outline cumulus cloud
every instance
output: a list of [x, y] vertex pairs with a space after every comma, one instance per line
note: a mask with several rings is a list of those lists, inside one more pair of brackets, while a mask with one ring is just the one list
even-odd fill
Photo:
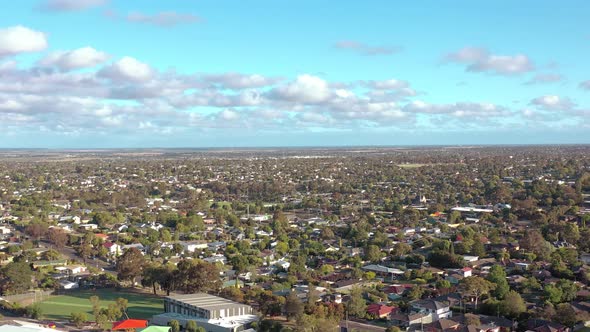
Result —
[[208, 83], [218, 85], [222, 88], [229, 89], [244, 89], [262, 87], [269, 86], [277, 82], [279, 80], [276, 78], [271, 78], [256, 74], [243, 74], [232, 72], [228, 73], [209, 75], [204, 75], [203, 80]]
[[0, 57], [14, 55], [21, 53], [32, 52], [37, 52], [46, 49], [48, 45], [46, 35], [45, 33], [33, 30], [29, 28], [20, 25], [1, 29], [0, 30]]
[[109, 0], [46, 0], [41, 4], [41, 8], [45, 10], [52, 11], [78, 11], [87, 9], [99, 6], [106, 4]]
[[377, 46], [371, 46], [361, 42], [349, 40], [342, 40], [344, 41], [339, 41], [334, 44], [334, 48], [352, 51], [362, 55], [368, 56], [383, 55], [388, 55], [397, 53], [402, 49], [399, 47]]
[[239, 119], [241, 114], [233, 110], [227, 109], [222, 111], [217, 114], [217, 118], [222, 120], [229, 121], [234, 121]]
[[515, 75], [525, 73], [534, 70], [534, 65], [528, 56], [522, 54], [510, 55], [499, 55], [491, 54], [488, 50], [484, 48], [467, 47], [449, 54], [445, 57], [445, 61], [450, 62], [461, 63], [467, 65], [466, 70], [474, 72], [489, 72], [501, 75]]
[[109, 57], [106, 53], [98, 51], [90, 47], [85, 47], [74, 50], [68, 51], [60, 51], [51, 53], [38, 62], [42, 66], [53, 66], [63, 70], [70, 70], [93, 67], [106, 61]]
[[484, 103], [462, 102], [447, 104], [433, 104], [422, 101], [414, 101], [409, 103], [404, 107], [404, 111], [413, 113], [436, 114], [450, 115], [456, 117], [475, 117], [480, 118], [495, 117], [505, 115], [507, 111], [507, 108], [491, 103]]
[[372, 90], [367, 94], [375, 100], [384, 101], [397, 100], [401, 97], [407, 97], [414, 96], [418, 93], [412, 88], [411, 89], [409, 82], [402, 80], [392, 79], [387, 80], [378, 80], [364, 81], [362, 85]]
[[558, 74], [537, 74], [532, 78], [524, 84], [531, 85], [538, 84], [555, 83], [559, 82], [563, 80], [562, 76]]
[[105, 77], [117, 81], [129, 81], [142, 82], [150, 80], [154, 73], [153, 69], [149, 65], [139, 61], [134, 58], [126, 56], [114, 63], [104, 68], [99, 72], [99, 76]]
[[576, 105], [569, 98], [565, 97], [561, 97], [557, 95], [547, 95], [538, 97], [531, 100], [531, 104], [540, 108], [544, 110], [558, 110], [565, 111], [572, 110]]
[[588, 90], [590, 91], [590, 80], [586, 80], [588, 81], [584, 81], [579, 84], [579, 86], [581, 89]]
[[271, 91], [271, 95], [279, 99], [304, 103], [320, 103], [327, 100], [330, 96], [330, 91], [328, 83], [319, 77], [307, 74], [303, 74], [298, 76], [296, 80], [282, 86], [276, 88]]
[[164, 12], [160, 12], [153, 14], [146, 14], [138, 12], [132, 12], [128, 14], [125, 18], [128, 22], [148, 24], [163, 27], [170, 27], [182, 24], [188, 24], [201, 22], [203, 20], [201, 18], [195, 15], [191, 14], [180, 13], [173, 11], [166, 11]]

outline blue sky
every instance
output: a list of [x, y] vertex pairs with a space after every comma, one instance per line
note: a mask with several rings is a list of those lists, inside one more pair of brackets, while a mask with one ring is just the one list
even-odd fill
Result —
[[54, 148], [361, 145], [590, 143], [590, 33], [587, 21], [589, 1], [388, 1], [166, 0], [23, 0], [4, 3], [0, 16], [0, 148], [43, 147]]

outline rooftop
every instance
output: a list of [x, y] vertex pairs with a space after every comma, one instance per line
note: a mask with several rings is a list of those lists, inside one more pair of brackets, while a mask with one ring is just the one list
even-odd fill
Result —
[[198, 293], [194, 294], [172, 295], [166, 298], [177, 301], [197, 307], [204, 309], [210, 310], [221, 309], [225, 308], [229, 306], [237, 305], [242, 306], [246, 306], [248, 305], [236, 302], [216, 296], [203, 293]]

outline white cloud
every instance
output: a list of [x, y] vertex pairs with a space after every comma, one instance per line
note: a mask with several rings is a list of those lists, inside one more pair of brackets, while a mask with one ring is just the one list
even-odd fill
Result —
[[218, 113], [218, 115], [217, 115], [219, 119], [227, 121], [234, 121], [239, 119], [240, 118], [240, 114], [233, 110], [227, 109]]
[[562, 110], [566, 111], [571, 110], [576, 106], [569, 98], [565, 97], [561, 97], [557, 95], [547, 95], [538, 97], [531, 100], [531, 104], [536, 106], [544, 110]]
[[507, 111], [504, 107], [491, 103], [484, 103], [462, 102], [447, 104], [432, 104], [418, 100], [407, 104], [404, 108], [404, 111], [412, 113], [435, 114], [449, 115], [456, 117], [468, 117], [481, 118], [496, 117], [506, 115]]
[[285, 85], [279, 87], [271, 91], [271, 95], [284, 100], [303, 103], [320, 103], [329, 99], [330, 95], [330, 90], [327, 82], [319, 77], [306, 74], [298, 76], [296, 80]]
[[94, 7], [100, 6], [106, 4], [109, 0], [47, 0], [42, 3], [41, 8], [50, 11], [78, 11], [83, 10]]
[[127, 81], [144, 82], [150, 80], [154, 73], [153, 69], [148, 65], [139, 61], [134, 58], [126, 56], [111, 65], [104, 68], [99, 72], [100, 76], [109, 78], [116, 81]]
[[206, 75], [203, 78], [203, 80], [208, 83], [220, 85], [222, 88], [231, 89], [245, 89], [250, 88], [263, 87], [271, 85], [279, 80], [275, 78], [271, 78], [256, 74], [249, 75], [237, 73], [222, 73], [224, 74]]
[[46, 34], [23, 26], [14, 26], [8, 28], [0, 29], [0, 56], [14, 55], [27, 52], [37, 52], [46, 49], [48, 45], [47, 42]]
[[98, 51], [90, 47], [84, 47], [78, 49], [64, 52], [62, 51], [51, 53], [40, 61], [39, 64], [43, 66], [54, 66], [62, 70], [70, 70], [84, 68], [93, 67], [106, 61], [109, 57], [106, 53]]
[[369, 81], [367, 85], [375, 89], [382, 90], [396, 90], [405, 88], [409, 87], [409, 83], [405, 81], [394, 79], [388, 79], [390, 80], [373, 81]]
[[530, 59], [525, 55], [521, 54], [511, 55], [497, 55], [491, 54], [488, 50], [484, 48], [466, 47], [456, 52], [449, 54], [445, 57], [446, 61], [453, 62], [462, 63], [467, 65], [466, 70], [476, 72], [491, 72], [500, 75], [515, 75], [520, 74], [534, 70], [534, 65]]
[[524, 84], [530, 85], [539, 84], [554, 83], [559, 82], [563, 80], [562, 76], [558, 74], [537, 74], [532, 78]]
[[361, 42], [349, 40], [342, 40], [344, 41], [339, 41], [334, 44], [335, 48], [348, 50], [356, 52], [362, 55], [368, 56], [383, 55], [388, 55], [396, 53], [402, 49], [400, 47], [380, 46], [371, 46]]
[[135, 23], [141, 23], [164, 27], [171, 27], [176, 25], [183, 24], [197, 23], [203, 20], [199, 17], [192, 14], [187, 14], [170, 11], [166, 12], [160, 12], [152, 15], [148, 14], [144, 14], [139, 12], [133, 12], [128, 14], [126, 18], [127, 21]]
[[584, 81], [579, 84], [579, 87], [585, 90], [589, 90], [590, 92], [590, 80], [586, 80], [588, 81]]

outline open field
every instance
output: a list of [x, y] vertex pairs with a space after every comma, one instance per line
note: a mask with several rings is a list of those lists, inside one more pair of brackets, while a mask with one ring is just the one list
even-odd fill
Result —
[[130, 318], [139, 318], [144, 319], [149, 318], [153, 315], [158, 314], [163, 312], [163, 299], [149, 294], [131, 292], [124, 290], [118, 291], [114, 289], [99, 289], [97, 290], [84, 290], [74, 291], [66, 295], [53, 296], [42, 302], [41, 305], [43, 315], [46, 319], [59, 320], [67, 320], [72, 312], [87, 312], [89, 320], [93, 320], [92, 307], [89, 298], [93, 295], [99, 296], [101, 307], [105, 307], [114, 302], [119, 297], [125, 298], [129, 301], [128, 313]]
[[406, 168], [410, 169], [413, 168], [417, 168], [425, 166], [427, 166], [427, 164], [414, 164], [408, 163], [410, 164], [398, 164], [397, 166], [401, 168]]

